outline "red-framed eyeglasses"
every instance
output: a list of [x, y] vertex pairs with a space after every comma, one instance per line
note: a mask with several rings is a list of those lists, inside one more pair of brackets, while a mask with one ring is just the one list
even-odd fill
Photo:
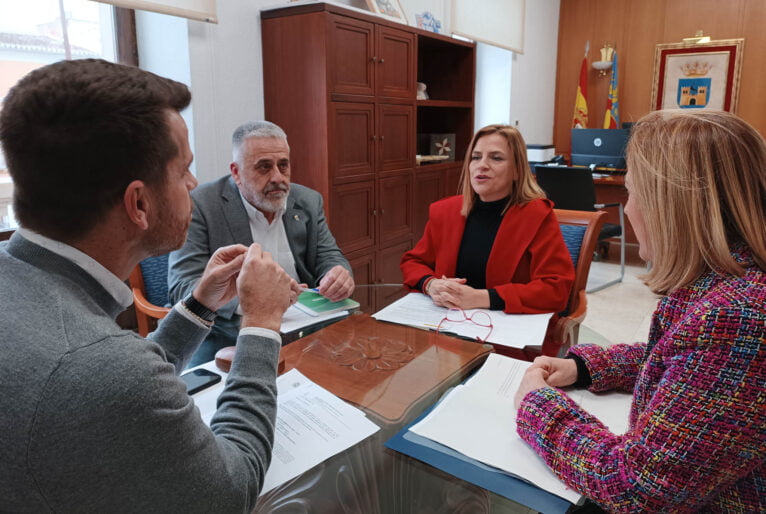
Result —
[[475, 312], [469, 316], [463, 309], [455, 308], [450, 308], [439, 323], [436, 330], [437, 333], [441, 331], [445, 322], [449, 323], [450, 322], [456, 323], [463, 322], [470, 322], [477, 326], [488, 329], [488, 331], [485, 338], [475, 337], [480, 342], [485, 343], [491, 335], [493, 328], [492, 320], [488, 313], [481, 311]]

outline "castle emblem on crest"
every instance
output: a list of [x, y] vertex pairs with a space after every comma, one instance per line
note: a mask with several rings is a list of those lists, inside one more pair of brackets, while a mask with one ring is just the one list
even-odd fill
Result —
[[704, 61], [694, 61], [685, 63], [680, 67], [681, 71], [685, 77], [679, 79], [677, 91], [677, 103], [680, 108], [703, 108], [709, 103], [712, 79], [706, 76], [713, 66], [709, 63]]

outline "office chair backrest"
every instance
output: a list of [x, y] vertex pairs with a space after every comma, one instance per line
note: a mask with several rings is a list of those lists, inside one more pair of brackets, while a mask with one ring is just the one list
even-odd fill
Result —
[[161, 306], [165, 306], [169, 303], [168, 284], [168, 253], [163, 255], [147, 258], [139, 263], [141, 269], [144, 285], [144, 289], [147, 300], [156, 305]]
[[169, 304], [167, 278], [168, 254], [152, 257], [144, 260], [136, 266], [130, 276], [129, 281], [133, 294], [139, 334], [144, 337], [153, 330], [157, 320], [161, 319], [168, 313], [169, 308], [165, 306]]
[[577, 211], [554, 209], [554, 213], [560, 225], [564, 239], [571, 256], [576, 252], [577, 256], [572, 258], [575, 269], [575, 279], [570, 296], [569, 309], [570, 313], [577, 310], [581, 292], [584, 293], [599, 233], [607, 215], [604, 211]]
[[596, 201], [595, 188], [591, 171], [587, 168], [567, 167], [552, 167], [539, 165], [535, 167], [537, 183], [545, 192], [548, 198], [553, 202], [556, 209], [583, 211], [595, 211], [594, 205]]
[[541, 349], [542, 355], [559, 356], [570, 346], [577, 344], [579, 328], [587, 313], [587, 298], [585, 289], [596, 243], [606, 215], [604, 211], [578, 211], [554, 209], [554, 213], [560, 225], [564, 239], [575, 267], [575, 280], [570, 294], [567, 311], [559, 314], [559, 318], [547, 335]]

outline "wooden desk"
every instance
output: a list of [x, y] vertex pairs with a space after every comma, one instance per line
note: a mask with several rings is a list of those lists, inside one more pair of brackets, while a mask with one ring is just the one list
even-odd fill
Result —
[[[281, 353], [285, 371], [295, 368], [314, 382], [363, 410], [381, 429], [362, 442], [332, 457], [292, 480], [264, 494], [259, 498], [255, 512], [278, 514], [296, 512], [316, 514], [361, 513], [383, 514], [394, 513], [409, 514], [453, 512], [478, 513], [518, 512], [526, 510], [521, 505], [441, 471], [410, 457], [386, 448], [384, 443], [438, 400], [445, 391], [461, 382], [482, 363], [492, 350], [491, 346], [407, 327], [377, 321], [365, 314], [358, 313], [283, 347]], [[216, 408], [216, 400], [223, 387], [223, 382], [195, 396], [195, 402], [205, 416], [212, 416]], [[202, 365], [214, 370], [214, 363]], [[467, 438], [481, 435], [467, 434]]]
[[490, 346], [411, 328], [377, 321], [365, 314], [355, 314], [346, 319], [286, 346], [282, 350], [286, 370], [296, 368], [313, 381], [365, 411], [382, 429], [363, 442], [331, 458], [291, 481], [261, 496], [255, 512], [310, 512], [314, 514], [355, 513], [413, 513], [469, 512], [473, 513], [516, 512], [523, 509], [520, 505], [429, 466], [417, 460], [385, 448], [383, 443], [435, 402], [449, 388], [459, 383], [474, 369], [480, 365], [491, 351]]
[[281, 354], [287, 371], [296, 368], [308, 378], [341, 398], [362, 408], [380, 424], [398, 427], [432, 403], [448, 388], [459, 382], [471, 371], [481, 364], [492, 351], [492, 346], [398, 325], [378, 321], [361, 312], [283, 347]]

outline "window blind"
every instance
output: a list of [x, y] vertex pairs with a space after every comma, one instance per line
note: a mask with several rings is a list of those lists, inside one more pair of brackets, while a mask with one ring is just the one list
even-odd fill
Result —
[[451, 32], [457, 35], [510, 50], [519, 53], [523, 54], [524, 34], [525, 0], [491, 0], [479, 2], [472, 0], [452, 0], [451, 25]]
[[195, 20], [216, 23], [218, 22], [216, 12], [216, 0], [92, 0], [98, 2], [110, 4], [118, 7], [143, 10], [182, 17]]

